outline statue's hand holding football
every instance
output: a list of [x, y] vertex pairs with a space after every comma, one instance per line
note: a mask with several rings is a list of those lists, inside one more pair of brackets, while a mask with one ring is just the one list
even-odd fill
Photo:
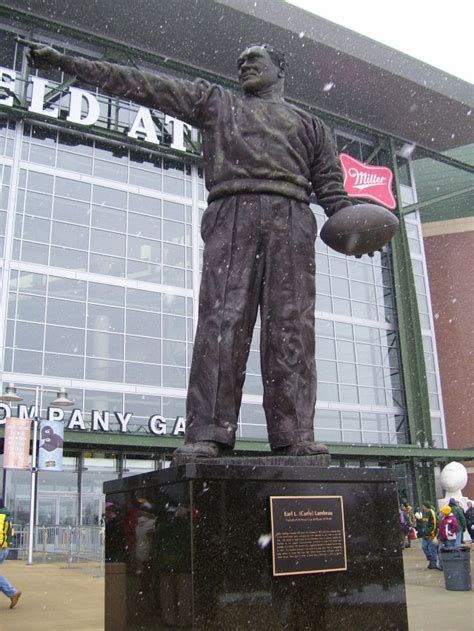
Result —
[[399, 225], [399, 221], [394, 213], [383, 207], [373, 204], [363, 203], [353, 206], [347, 206], [338, 211], [326, 221], [320, 233], [321, 240], [331, 248], [343, 254], [359, 257], [365, 254], [372, 256], [375, 251], [379, 250], [394, 237]]
[[63, 55], [49, 46], [26, 40], [21, 38], [17, 38], [17, 42], [27, 48], [26, 54], [28, 62], [31, 66], [40, 69], [47, 69], [53, 67], [58, 67], [61, 59]]

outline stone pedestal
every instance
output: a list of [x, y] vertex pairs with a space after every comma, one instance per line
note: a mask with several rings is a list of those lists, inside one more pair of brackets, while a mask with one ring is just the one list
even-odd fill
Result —
[[[311, 466], [312, 458], [287, 459], [245, 458], [222, 458], [177, 466], [169, 469], [106, 483], [106, 629], [193, 629], [205, 631], [228, 629], [290, 630], [393, 629], [402, 631], [408, 628], [395, 479], [390, 471], [382, 469], [323, 468]], [[335, 496], [343, 498], [347, 570], [273, 576], [270, 505], [270, 496]]]

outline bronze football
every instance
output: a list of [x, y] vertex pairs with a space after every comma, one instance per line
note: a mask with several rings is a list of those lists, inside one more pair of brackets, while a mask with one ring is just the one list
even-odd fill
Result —
[[331, 248], [343, 254], [357, 256], [374, 252], [380, 249], [394, 237], [400, 223], [393, 212], [383, 207], [373, 204], [363, 203], [353, 206], [347, 206], [338, 211], [327, 220], [321, 229], [320, 236], [323, 242]]

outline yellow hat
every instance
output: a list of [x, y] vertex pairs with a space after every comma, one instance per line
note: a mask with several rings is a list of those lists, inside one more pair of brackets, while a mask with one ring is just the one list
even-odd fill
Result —
[[441, 509], [441, 513], [446, 516], [447, 514], [448, 516], [451, 512], [451, 507], [449, 506], [443, 506]]

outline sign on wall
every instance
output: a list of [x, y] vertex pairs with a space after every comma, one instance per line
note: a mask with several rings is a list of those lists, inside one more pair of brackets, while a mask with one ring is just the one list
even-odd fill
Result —
[[[69, 411], [63, 409], [50, 406], [47, 411], [45, 420], [49, 422], [60, 422], [64, 429], [85, 432], [95, 432], [134, 433], [138, 432], [137, 422], [134, 418], [134, 413], [130, 411], [93, 410], [85, 412], [79, 408], [75, 408]], [[159, 414], [151, 414], [147, 421], [140, 418], [140, 426], [144, 426], [147, 432], [156, 436], [183, 436], [185, 431], [185, 418], [179, 415], [174, 419], [167, 419]], [[22, 419], [30, 419], [34, 414], [34, 407], [23, 404], [17, 404], [17, 418]], [[6, 403], [0, 403], [0, 426], [4, 424], [7, 418], [12, 416], [12, 407]]]
[[40, 424], [40, 440], [38, 456], [38, 467], [40, 470], [59, 471], [63, 471], [63, 454], [64, 432], [64, 424], [59, 421], [42, 421]]
[[[108, 105], [98, 100], [97, 96], [88, 91], [71, 86], [61, 89], [61, 111], [58, 105], [48, 103], [48, 94], [57, 89], [58, 85], [36, 76], [31, 76], [28, 81], [31, 85], [30, 102], [27, 111], [43, 116], [50, 120], [61, 118], [67, 114], [66, 121], [82, 127], [101, 127], [99, 123], [104, 116], [108, 117]], [[132, 105], [133, 113], [131, 123], [125, 130], [125, 134], [130, 138], [157, 146], [161, 146], [181, 152], [190, 152], [196, 155], [196, 147], [188, 147], [187, 138], [193, 138], [193, 145], [197, 142], [198, 132], [177, 118], [159, 113], [163, 121], [163, 128], [158, 123], [157, 118], [158, 110]], [[20, 91], [20, 83], [17, 79], [17, 73], [13, 69], [0, 67], [0, 105], [8, 107], [19, 106], [16, 97]]]
[[30, 460], [29, 455], [31, 428], [31, 420], [12, 417], [7, 417], [5, 421], [4, 450], [4, 456], [3, 465], [5, 469], [30, 469]]
[[396, 202], [392, 190], [393, 173], [389, 168], [385, 167], [368, 165], [357, 160], [347, 154], [341, 153], [339, 156], [343, 172], [344, 180], [344, 187], [349, 196], [358, 198], [367, 199], [381, 204], [390, 209], [396, 209]]

